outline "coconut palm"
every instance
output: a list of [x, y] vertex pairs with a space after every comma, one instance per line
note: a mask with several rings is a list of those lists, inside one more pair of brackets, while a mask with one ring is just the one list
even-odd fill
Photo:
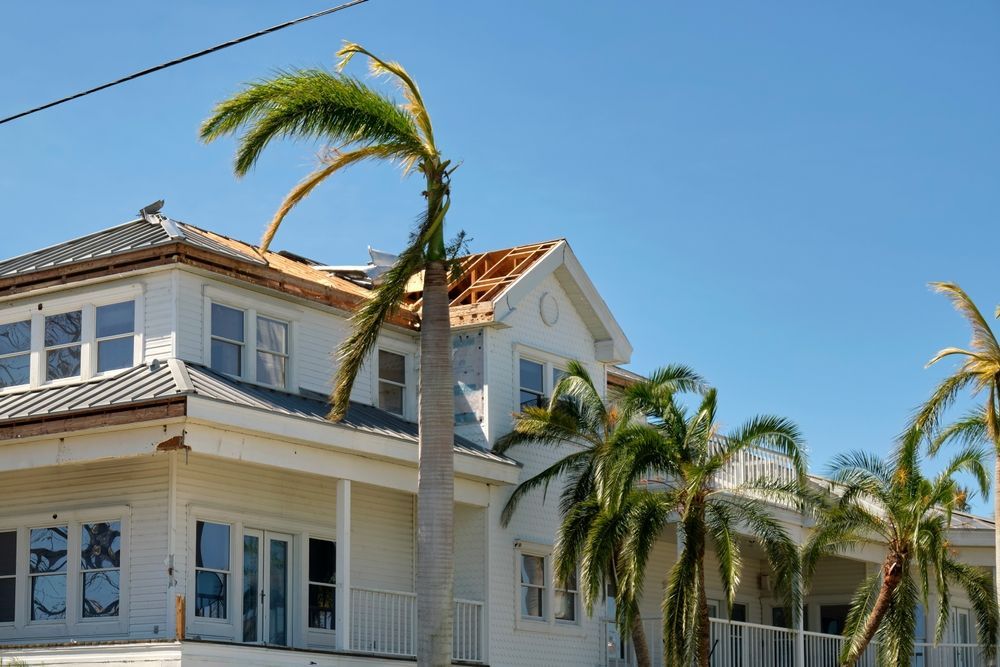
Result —
[[914, 645], [917, 605], [921, 600], [926, 608], [929, 594], [935, 589], [940, 598], [934, 641], [940, 641], [948, 622], [950, 586], [953, 582], [965, 589], [976, 616], [980, 644], [989, 660], [994, 656], [998, 619], [998, 609], [989, 573], [954, 559], [947, 538], [953, 510], [966, 500], [966, 490], [953, 479], [958, 472], [972, 474], [982, 494], [988, 494], [987, 448], [967, 445], [933, 478], [925, 477], [921, 470], [920, 443], [923, 434], [912, 430], [905, 434], [888, 460], [863, 451], [838, 455], [831, 464], [831, 491], [836, 498], [820, 515], [812, 535], [803, 550], [803, 572], [808, 581], [823, 555], [839, 554], [870, 541], [886, 544], [886, 553], [880, 571], [865, 579], [853, 598], [844, 633], [846, 638], [840, 658], [842, 665], [854, 666], [875, 637], [880, 665], [899, 667], [909, 666]]
[[[801, 609], [798, 548], [773, 514], [767, 500], [796, 500], [805, 477], [802, 437], [794, 424], [782, 417], [758, 416], [720, 437], [716, 423], [717, 391], [709, 388], [692, 414], [682, 406], [678, 393], [654, 382], [641, 382], [627, 389], [625, 404], [648, 415], [659, 437], [627, 443], [616, 458], [613, 475], [622, 483], [633, 482], [654, 473], [663, 481], [663, 490], [639, 490], [630, 501], [630, 524], [624, 546], [622, 584], [628, 596], [640, 597], [645, 567], [654, 542], [668, 525], [679, 522], [681, 542], [676, 563], [669, 572], [662, 602], [665, 663], [672, 666], [709, 664], [709, 614], [705, 586], [705, 553], [710, 544], [714, 547], [730, 615], [742, 568], [738, 527], [747, 530], [760, 544], [775, 575], [775, 587], [796, 621]], [[759, 448], [786, 455], [793, 468], [795, 481], [784, 484], [765, 479], [752, 480], [726, 489], [715, 482], [718, 473], [735, 462], [739, 454]]]
[[[422, 665], [450, 665], [452, 640], [453, 542], [453, 409], [448, 280], [448, 252], [444, 234], [444, 219], [450, 203], [450, 167], [437, 148], [429, 114], [417, 85], [400, 64], [383, 60], [357, 44], [346, 43], [337, 54], [340, 59], [336, 71], [321, 69], [285, 71], [256, 82], [217, 105], [200, 130], [205, 142], [240, 132], [234, 172], [242, 177], [255, 165], [265, 147], [277, 138], [321, 140], [329, 146], [318, 167], [287, 194], [264, 233], [260, 251], [266, 251], [285, 216], [320, 184], [343, 168], [366, 161], [398, 162], [405, 174], [420, 172], [425, 180], [425, 207], [404, 251], [368, 299], [352, 317], [353, 333], [339, 346], [339, 366], [334, 384], [331, 417], [337, 420], [345, 416], [354, 379], [375, 345], [382, 324], [400, 308], [409, 279], [423, 272], [423, 293], [420, 327], [419, 465], [417, 542], [418, 662]], [[391, 78], [407, 101], [402, 104], [341, 71], [356, 54], [367, 58], [372, 76]]]
[[[914, 427], [933, 438], [940, 427], [943, 418], [948, 409], [965, 390], [970, 390], [973, 396], [981, 396], [985, 390], [986, 396], [979, 413], [982, 418], [982, 435], [990, 444], [994, 453], [994, 478], [1000, 480], [1000, 343], [984, 317], [970, 297], [955, 283], [931, 283], [932, 287], [949, 298], [957, 311], [966, 319], [972, 330], [972, 336], [969, 349], [953, 347], [944, 348], [927, 363], [928, 367], [947, 357], [958, 356], [962, 361], [959, 367], [936, 387], [931, 397], [918, 412], [914, 420]], [[996, 571], [1000, 573], [1000, 532], [996, 532], [995, 561]], [[994, 495], [994, 516], [1000, 516], [1000, 493]], [[995, 593], [1000, 602], [1000, 586]], [[1000, 307], [996, 314], [1000, 318]]]
[[[583, 364], [573, 361], [557, 384], [545, 407], [528, 406], [515, 416], [513, 430], [495, 443], [494, 450], [503, 454], [516, 447], [550, 448], [563, 445], [567, 454], [516, 487], [502, 511], [501, 520], [504, 527], [509, 523], [520, 504], [534, 491], [558, 481], [565, 483], [560, 496], [561, 522], [554, 551], [554, 568], [557, 579], [567, 582], [578, 571], [585, 605], [589, 614], [605, 592], [604, 582], [618, 583], [619, 558], [630, 513], [632, 494], [613, 487], [606, 473], [617, 450], [627, 441], [636, 442], [644, 438], [658, 438], [657, 433], [613, 402], [605, 402]], [[651, 663], [647, 642], [637, 611], [636, 599], [627, 597], [625, 589], [615, 584], [617, 624], [631, 636], [638, 667], [649, 667]], [[659, 370], [653, 375], [659, 386], [696, 391], [702, 386], [702, 379], [689, 368], [677, 365]]]

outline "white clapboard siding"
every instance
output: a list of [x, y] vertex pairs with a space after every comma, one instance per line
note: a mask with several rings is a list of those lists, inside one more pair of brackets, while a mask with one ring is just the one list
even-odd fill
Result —
[[394, 591], [410, 592], [414, 591], [414, 497], [409, 494], [362, 484], [354, 483], [352, 487], [352, 505], [351, 530], [352, 552], [351, 558], [352, 585], [359, 588]]
[[454, 593], [456, 598], [468, 600], [484, 600], [486, 575], [485, 568], [485, 547], [486, 513], [484, 509], [467, 505], [455, 504], [455, 568]]
[[129, 633], [131, 637], [155, 637], [154, 627], [159, 626], [160, 634], [165, 632], [167, 576], [164, 560], [167, 552], [166, 540], [168, 469], [166, 454], [146, 457], [0, 473], [0, 505], [4, 522], [18, 524], [17, 515], [55, 514], [77, 509], [126, 506], [131, 508], [130, 537], [125, 553], [129, 566]]
[[143, 306], [144, 318], [143, 328], [144, 358], [147, 361], [154, 359], [165, 359], [173, 356], [174, 328], [174, 301], [172, 283], [173, 271], [160, 271], [143, 277], [144, 293], [144, 302]]

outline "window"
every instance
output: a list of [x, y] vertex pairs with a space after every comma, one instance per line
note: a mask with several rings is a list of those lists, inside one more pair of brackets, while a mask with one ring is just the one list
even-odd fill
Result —
[[378, 406], [382, 409], [401, 416], [404, 412], [404, 400], [406, 381], [405, 356], [395, 353], [380, 349], [378, 355]]
[[14, 623], [15, 615], [16, 569], [16, 559], [17, 535], [16, 531], [0, 532], [0, 623]]
[[29, 571], [31, 598], [31, 616], [31, 621], [65, 619], [67, 608], [67, 591], [66, 580], [68, 547], [67, 543], [68, 525], [30, 529]]
[[30, 371], [31, 324], [30, 319], [6, 324], [0, 325], [0, 388], [28, 384]]
[[555, 617], [557, 621], [568, 622], [576, 622], [577, 618], [577, 572], [574, 570], [570, 577], [561, 586], [557, 584], [555, 588]]
[[195, 615], [201, 617], [223, 619], [228, 618], [228, 586], [230, 571], [230, 525], [199, 521], [196, 524], [195, 603]]
[[211, 367], [215, 370], [229, 375], [242, 376], [242, 362], [245, 343], [245, 320], [243, 311], [213, 302], [211, 309]]
[[521, 554], [521, 614], [523, 618], [543, 620], [545, 613], [545, 558], [540, 556]]
[[544, 364], [521, 358], [520, 363], [520, 404], [521, 409], [532, 406], [543, 407], [545, 403], [544, 368]]
[[82, 311], [78, 310], [44, 317], [44, 333], [46, 380], [49, 381], [73, 377], [81, 375]]
[[309, 547], [308, 620], [310, 628], [335, 630], [335, 594], [336, 572], [336, 547], [335, 542], [328, 540], [309, 538]]
[[257, 381], [264, 384], [283, 388], [286, 384], [286, 373], [288, 350], [288, 327], [287, 323], [261, 316], [257, 316]]
[[113, 370], [133, 367], [134, 361], [135, 301], [126, 301], [113, 304], [98, 306], [96, 312], [97, 372], [101, 373]]
[[121, 525], [119, 521], [82, 524], [81, 531], [82, 618], [106, 618], [118, 616], [120, 604], [120, 585]]

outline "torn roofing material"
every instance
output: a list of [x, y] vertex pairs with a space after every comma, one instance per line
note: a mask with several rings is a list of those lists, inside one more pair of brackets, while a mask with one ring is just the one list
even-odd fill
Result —
[[[282, 415], [327, 423], [328, 403], [321, 395], [313, 393], [294, 394], [251, 385], [217, 373], [206, 367], [172, 359], [137, 366], [120, 374], [83, 383], [42, 388], [19, 393], [0, 395], [0, 427], [6, 422], [21, 422], [42, 418], [70, 417], [75, 414], [99, 409], [136, 407], [159, 400], [193, 396]], [[370, 405], [352, 402], [345, 419], [335, 425], [416, 443], [418, 434], [417, 424]], [[492, 452], [456, 435], [454, 451], [495, 462], [518, 465], [513, 459]]]

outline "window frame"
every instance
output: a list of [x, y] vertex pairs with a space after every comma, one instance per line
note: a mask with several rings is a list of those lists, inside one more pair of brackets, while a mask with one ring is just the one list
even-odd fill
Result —
[[[379, 409], [404, 418], [410, 413], [409, 387], [412, 374], [410, 368], [410, 355], [392, 347], [379, 344], [374, 354], [374, 376], [375, 384], [373, 402]], [[400, 383], [390, 379], [382, 379], [381, 372], [380, 356], [382, 352], [402, 357], [404, 382]], [[383, 382], [401, 389], [401, 412], [397, 413], [383, 407], [380, 402], [380, 390]]]
[[[237, 552], [234, 546], [235, 536], [235, 528], [234, 523], [215, 519], [196, 518], [194, 522], [194, 537], [192, 543], [192, 550], [191, 569], [193, 573], [194, 584], [191, 590], [195, 603], [192, 607], [192, 616], [201, 622], [228, 624], [234, 623], [233, 608], [233, 587], [235, 579], [235, 563], [234, 556]], [[197, 523], [211, 524], [225, 526], [228, 530], [228, 543], [227, 547], [228, 555], [228, 570], [206, 567], [198, 567], [197, 562], [198, 545], [197, 536]], [[225, 615], [221, 617], [217, 616], [203, 616], [197, 614], [197, 586], [198, 574], [202, 571], [225, 575], [224, 608]], [[242, 550], [243, 544], [242, 531], [240, 531], [239, 545]]]
[[558, 607], [555, 603], [553, 606], [553, 616], [556, 623], [567, 625], [578, 625], [580, 621], [579, 571], [577, 567], [574, 571], [572, 588], [559, 586], [559, 582], [553, 576], [553, 596], [554, 600], [558, 599], [558, 594], [568, 595], [572, 595], [573, 605], [573, 619], [561, 619], [557, 617]]
[[[206, 284], [203, 289], [203, 342], [202, 357], [207, 367], [212, 368], [212, 340], [216, 338], [230, 342], [239, 343], [223, 337], [217, 337], [212, 334], [212, 305], [215, 304], [244, 312], [244, 338], [239, 375], [222, 374], [241, 381], [291, 393], [298, 393], [297, 370], [297, 345], [298, 323], [302, 315], [301, 311], [277, 305], [260, 298], [253, 298], [237, 293], [220, 289]], [[285, 385], [273, 385], [260, 381], [257, 377], [257, 361], [258, 351], [257, 340], [258, 318], [263, 318], [286, 325]], [[263, 350], [269, 354], [280, 354], [269, 350]], [[213, 368], [214, 372], [223, 373]]]
[[[557, 619], [555, 615], [555, 601], [556, 585], [552, 561], [553, 553], [553, 545], [517, 540], [514, 544], [514, 575], [513, 579], [515, 608], [514, 613], [515, 622], [514, 631], [540, 632], [575, 637], [584, 637], [579, 590], [579, 569], [577, 569], [577, 589], [575, 603], [576, 617], [573, 621]], [[523, 616], [521, 608], [521, 597], [523, 585], [521, 579], [521, 564], [523, 556], [543, 557], [543, 580], [544, 588], [542, 617]]]
[[32, 332], [33, 330], [31, 313], [29, 312], [10, 321], [5, 320], [0, 320], [0, 325], [5, 326], [27, 322], [28, 326], [28, 345], [27, 350], [0, 354], [0, 360], [11, 359], [23, 356], [27, 356], [29, 380], [27, 384], [22, 384], [10, 385], [7, 387], [0, 387], [0, 391], [4, 391], [27, 386], [30, 386], [32, 371], [32, 351], [33, 345]]
[[[100, 377], [111, 377], [124, 372], [144, 362], [144, 287], [140, 282], [77, 295], [44, 299], [35, 298], [30, 302], [21, 301], [0, 313], [0, 324], [10, 324], [26, 320], [30, 322], [29, 383], [0, 388], [0, 395], [45, 387], [76, 383]], [[96, 308], [126, 301], [134, 301], [133, 360], [132, 366], [97, 373]], [[81, 342], [49, 347], [44, 344], [45, 317], [81, 310]], [[80, 374], [60, 379], [48, 380], [46, 370], [46, 350], [72, 346], [80, 345]]]
[[[514, 344], [514, 401], [515, 412], [519, 412], [523, 408], [520, 399], [522, 388], [521, 372], [520, 368], [522, 359], [542, 366], [543, 395], [541, 397], [544, 406], [552, 395], [556, 384], [556, 376], [557, 372], [566, 373], [570, 359], [520, 344]], [[602, 387], [597, 388], [603, 392]], [[585, 362], [583, 366], [589, 366]], [[591, 377], [597, 377], [593, 373]], [[528, 390], [533, 394], [533, 390]]]
[[[337, 572], [337, 552], [338, 544], [335, 538], [315, 533], [310, 533], [303, 536], [305, 568], [303, 574], [305, 585], [305, 605], [306, 611], [302, 630], [306, 633], [317, 633], [329, 636], [332, 642], [337, 632], [336, 599], [338, 592], [337, 580], [339, 576]], [[309, 600], [310, 587], [315, 585], [333, 589], [334, 593], [333, 628], [312, 627], [310, 623]], [[323, 541], [332, 543], [334, 547], [334, 583], [314, 582], [310, 576], [311, 540]]]
[[0, 574], [0, 580], [12, 579], [14, 583], [14, 596], [12, 600], [12, 604], [13, 618], [9, 621], [4, 621], [0, 622], [0, 627], [12, 627], [15, 623], [17, 617], [18, 597], [21, 587], [18, 581], [18, 575], [20, 547], [19, 532], [15, 529], [2, 529], [0, 533], [10, 533], [14, 535], [14, 552], [13, 556], [14, 564], [14, 573], [7, 575]]
[[[16, 532], [15, 622], [0, 624], [0, 639], [39, 639], [72, 635], [84, 636], [99, 635], [124, 635], [128, 632], [130, 613], [129, 607], [130, 589], [130, 537], [131, 509], [127, 506], [112, 506], [39, 514], [0, 516], [0, 532]], [[120, 528], [119, 607], [117, 616], [84, 618], [82, 613], [83, 571], [80, 557], [82, 546], [81, 530], [83, 525], [101, 522], [119, 522]], [[29, 569], [31, 529], [67, 525], [67, 564], [65, 569], [67, 606], [65, 619], [31, 620], [31, 577]]]

